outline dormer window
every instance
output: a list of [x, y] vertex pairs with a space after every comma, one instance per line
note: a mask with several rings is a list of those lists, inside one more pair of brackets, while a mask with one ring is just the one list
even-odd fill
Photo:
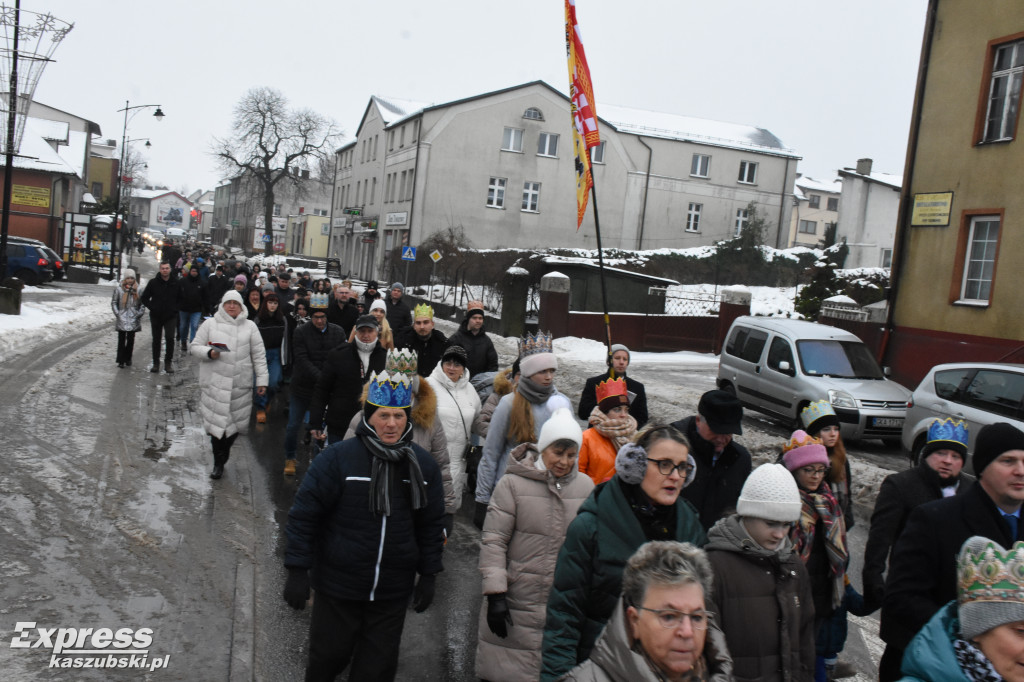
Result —
[[526, 109], [523, 115], [523, 118], [532, 120], [543, 121], [544, 119], [542, 112], [538, 108], [531, 107]]

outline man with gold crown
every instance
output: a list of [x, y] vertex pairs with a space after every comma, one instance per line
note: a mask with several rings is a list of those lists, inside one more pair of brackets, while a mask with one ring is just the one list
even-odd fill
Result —
[[385, 371], [371, 375], [366, 403], [355, 437], [329, 446], [314, 460], [297, 493], [287, 519], [285, 565], [289, 573], [284, 591], [285, 601], [295, 609], [305, 608], [312, 587], [317, 592], [311, 620], [306, 680], [332, 680], [349, 667], [351, 680], [394, 680], [397, 674], [400, 642], [410, 596], [416, 613], [424, 612], [433, 600], [436, 575], [443, 570], [444, 522], [444, 496], [439, 468], [428, 453], [413, 442], [409, 413], [413, 391], [407, 375]]
[[432, 307], [426, 303], [415, 306], [413, 327], [402, 333], [395, 331], [395, 347], [401, 349], [410, 349], [416, 353], [418, 364], [418, 372], [421, 377], [428, 377], [440, 361], [445, 348], [447, 344], [447, 340], [443, 333], [434, 328], [434, 312]]

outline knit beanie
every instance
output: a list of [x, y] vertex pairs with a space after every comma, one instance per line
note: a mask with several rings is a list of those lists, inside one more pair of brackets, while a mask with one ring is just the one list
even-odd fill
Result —
[[975, 474], [979, 476], [987, 466], [1003, 453], [1012, 450], [1024, 450], [1024, 433], [1010, 424], [1003, 422], [986, 425], [979, 431], [973, 454], [973, 463]]
[[137, 279], [137, 275], [134, 270], [130, 268], [126, 268], [123, 273], [123, 278], [130, 278]]
[[466, 350], [460, 345], [452, 345], [445, 349], [442, 355], [442, 363], [452, 360], [458, 362], [464, 368], [468, 366], [468, 355]]
[[631, 361], [631, 354], [627, 346], [620, 344], [612, 344], [610, 348], [610, 353], [608, 357], [610, 363], [610, 361], [612, 356], [618, 351], [625, 351], [627, 354], [627, 358]]
[[1017, 542], [1008, 550], [992, 540], [978, 535], [968, 539], [963, 545], [957, 558], [958, 610], [961, 636], [966, 640], [970, 640], [998, 626], [1024, 620], [1024, 576], [1019, 568], [1024, 558], [1024, 542]]
[[399, 282], [396, 282], [391, 285], [390, 289], [392, 290], [397, 289], [401, 292], [404, 293], [404, 288], [405, 288], [403, 284]]
[[237, 283], [240, 282], [248, 286], [248, 278], [243, 274], [239, 274], [234, 277], [233, 283]]
[[819, 439], [814, 438], [801, 430], [793, 432], [791, 439], [783, 447], [784, 452], [783, 459], [786, 468], [791, 472], [808, 465], [821, 464], [829, 467], [829, 461], [826, 448]]
[[386, 313], [386, 305], [383, 300], [379, 299], [375, 299], [371, 305], [369, 311], [372, 311], [376, 309], [384, 310]]
[[227, 302], [232, 301], [244, 306], [244, 304], [241, 295], [237, 291], [233, 290], [228, 290], [222, 297], [221, 301], [221, 305]]
[[791, 473], [781, 464], [766, 463], [761, 465], [749, 475], [739, 495], [736, 512], [741, 516], [781, 522], [795, 522], [800, 518], [802, 504], [797, 485]]
[[[563, 439], [573, 440], [578, 446], [582, 444], [582, 430], [569, 409], [565, 408], [556, 409], [541, 428], [537, 444], [538, 451], [542, 453], [549, 446], [556, 441]], [[452, 348], [462, 348], [456, 346]]]

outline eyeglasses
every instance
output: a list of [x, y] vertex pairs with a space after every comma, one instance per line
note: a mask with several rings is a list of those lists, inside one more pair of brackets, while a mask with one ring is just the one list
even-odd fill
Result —
[[817, 467], [805, 466], [807, 467], [802, 467], [798, 470], [806, 475], [824, 475], [828, 473], [829, 469], [830, 468], [821, 466]]
[[691, 625], [694, 630], [705, 630], [708, 626], [709, 621], [713, 618], [712, 614], [705, 611], [696, 611], [692, 613], [688, 613], [672, 609], [653, 609], [640, 606], [634, 606], [636, 609], [653, 613], [661, 626], [667, 629], [674, 629], [679, 627], [685, 619], [689, 619]]
[[693, 466], [686, 461], [677, 464], [669, 459], [656, 459], [646, 458], [647, 462], [656, 464], [659, 471], [662, 475], [667, 476], [671, 475], [673, 471], [677, 471], [681, 477], [686, 478], [693, 471]]

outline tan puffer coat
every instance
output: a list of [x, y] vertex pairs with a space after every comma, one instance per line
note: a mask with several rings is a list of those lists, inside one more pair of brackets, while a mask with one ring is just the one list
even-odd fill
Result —
[[506, 639], [499, 638], [490, 631], [486, 621], [486, 598], [480, 613], [478, 644], [476, 655], [476, 676], [483, 679], [509, 681], [538, 679], [541, 666], [541, 648], [548, 595], [552, 583], [559, 550], [563, 543], [567, 527], [594, 486], [591, 480], [576, 469], [560, 479], [535, 464], [539, 454], [534, 443], [525, 443], [512, 450], [506, 473], [498, 482], [491, 497], [482, 536], [479, 564], [482, 575], [484, 595], [506, 593], [512, 622]]

